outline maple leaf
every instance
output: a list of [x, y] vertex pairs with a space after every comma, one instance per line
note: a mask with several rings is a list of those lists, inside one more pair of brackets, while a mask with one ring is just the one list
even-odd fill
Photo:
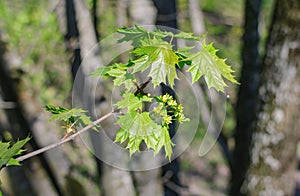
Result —
[[168, 79], [168, 83], [172, 88], [174, 85], [174, 79], [178, 79], [176, 71], [176, 64], [178, 64], [178, 57], [172, 49], [172, 45], [165, 42], [161, 42], [160, 40], [154, 39], [152, 44], [145, 43], [140, 47], [134, 50], [133, 53], [137, 55], [143, 55], [135, 61], [133, 61], [135, 65], [133, 73], [146, 70], [150, 65], [151, 67], [150, 71], [148, 76], [152, 78], [153, 86], [157, 86], [161, 83], [166, 83], [166, 78]]
[[179, 33], [174, 35], [174, 38], [184, 39], [187, 40], [196, 40], [196, 41], [200, 40], [202, 36], [200, 37], [196, 36], [195, 37], [193, 33], [188, 33], [180, 31]]
[[121, 142], [121, 143], [127, 140], [128, 140], [127, 148], [130, 150], [130, 154], [135, 153], [133, 152], [139, 151], [140, 145], [140, 143], [144, 140], [148, 148], [152, 148], [152, 149], [156, 150], [156, 142], [158, 138], [156, 138], [154, 133], [160, 126], [155, 123], [150, 117], [149, 112], [144, 112], [140, 113], [135, 111], [131, 111], [126, 114], [121, 116], [120, 116], [116, 124], [119, 124], [121, 127], [116, 136], [116, 142]]
[[145, 95], [140, 98], [139, 98], [132, 93], [130, 92], [126, 92], [122, 95], [123, 99], [119, 101], [114, 105], [118, 106], [119, 109], [123, 108], [127, 108], [129, 110], [127, 111], [137, 110], [142, 111], [143, 102], [151, 102], [152, 100], [153, 99]]
[[163, 126], [160, 132], [156, 133], [156, 137], [159, 138], [160, 138], [157, 144], [156, 150], [158, 151], [163, 147], [164, 147], [165, 153], [169, 160], [170, 160], [172, 153], [172, 148], [174, 145], [171, 140], [169, 132], [167, 127]]
[[147, 30], [142, 27], [138, 25], [136, 25], [132, 28], [124, 27], [117, 29], [117, 32], [125, 36], [117, 41], [119, 42], [130, 41], [132, 41], [132, 45], [135, 47], [138, 47], [140, 45], [140, 41], [148, 38], [149, 36], [149, 34]]
[[205, 40], [202, 43], [202, 50], [196, 53], [191, 55], [189, 58], [192, 62], [190, 67], [187, 71], [191, 73], [192, 77], [192, 83], [198, 81], [203, 75], [209, 88], [212, 87], [219, 91], [224, 91], [224, 87], [227, 86], [222, 77], [223, 77], [232, 82], [238, 84], [238, 82], [237, 82], [232, 74], [234, 72], [229, 65], [226, 64], [224, 59], [219, 58], [216, 54], [217, 50], [214, 48], [212, 44], [206, 45]]
[[[69, 109], [62, 107], [57, 107], [50, 105], [46, 105], [45, 108], [48, 111], [52, 113], [52, 115], [49, 119], [49, 121], [62, 121], [68, 124], [72, 124], [76, 125], [77, 123], [83, 126], [84, 126], [88, 125], [92, 123], [92, 121], [89, 116], [85, 115], [87, 111], [79, 108], [75, 108]], [[98, 131], [96, 127], [98, 126], [94, 126], [93, 129], [93, 130]]]
[[168, 128], [157, 124], [151, 119], [149, 112], [144, 112], [140, 113], [135, 111], [130, 111], [124, 115], [120, 116], [116, 124], [119, 124], [121, 127], [117, 133], [115, 141], [116, 142], [124, 143], [122, 142], [128, 141], [126, 148], [129, 149], [131, 156], [135, 152], [140, 150], [140, 146], [142, 141], [144, 141], [148, 149], [153, 149], [155, 154], [157, 153], [164, 147], [166, 155], [170, 160], [172, 153], [172, 148], [173, 144], [170, 138]]
[[102, 77], [107, 76], [105, 77], [110, 76], [106, 73], [111, 70], [111, 67], [105, 66], [104, 67], [100, 67], [95, 70], [97, 71], [92, 72], [91, 75], [92, 78], [96, 78], [102, 76]]
[[8, 142], [6, 143], [0, 142], [0, 168], [4, 167], [5, 166], [20, 165], [20, 164], [16, 159], [12, 158], [17, 155], [21, 155], [20, 154], [25, 151], [21, 149], [30, 139], [29, 137], [25, 138], [25, 139], [17, 141], [16, 143], [12, 145]]

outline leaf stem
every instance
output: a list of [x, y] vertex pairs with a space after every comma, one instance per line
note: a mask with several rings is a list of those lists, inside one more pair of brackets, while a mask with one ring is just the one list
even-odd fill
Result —
[[63, 144], [72, 140], [81, 134], [87, 131], [94, 126], [98, 124], [109, 117], [116, 112], [113, 111], [106, 114], [100, 118], [94, 121], [90, 124], [83, 128], [77, 132], [73, 134], [67, 138], [58, 142], [47, 146], [37, 150], [24, 155], [17, 158], [15, 159], [18, 160], [20, 162], [37, 155], [49, 150], [53, 149], [62, 145]]
[[172, 43], [174, 36], [172, 35], [170, 39], [170, 42], [168, 43], [172, 44]]

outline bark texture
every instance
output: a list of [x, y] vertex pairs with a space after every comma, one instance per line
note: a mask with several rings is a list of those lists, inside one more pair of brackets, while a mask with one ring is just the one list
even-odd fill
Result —
[[243, 195], [240, 190], [250, 163], [250, 148], [252, 135], [254, 131], [255, 120], [257, 111], [258, 99], [258, 90], [259, 82], [258, 80], [260, 63], [259, 62], [259, 53], [258, 49], [259, 39], [259, 35], [258, 28], [261, 0], [246, 0], [245, 7], [245, 19], [243, 40], [242, 59], [243, 64], [240, 81], [241, 83], [238, 94], [238, 99], [236, 107], [236, 117], [237, 123], [234, 136], [235, 142], [235, 148], [233, 152], [233, 166], [231, 171], [232, 177], [230, 191], [230, 195]]
[[300, 123], [299, 119], [300, 113], [300, 24], [300, 0], [277, 0], [270, 35], [267, 46], [267, 53], [264, 61], [264, 65], [262, 75], [262, 79], [259, 90], [260, 104], [257, 123], [257, 130], [253, 136], [253, 146], [251, 156], [251, 164], [244, 187], [249, 195], [293, 195], [295, 188], [295, 183], [294, 176], [296, 169], [296, 145], [299, 138], [299, 131]]

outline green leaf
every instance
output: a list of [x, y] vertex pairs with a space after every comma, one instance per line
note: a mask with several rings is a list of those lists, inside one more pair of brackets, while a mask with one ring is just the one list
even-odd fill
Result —
[[178, 60], [178, 65], [181, 69], [182, 68], [186, 65], [191, 65], [192, 61], [189, 59], [188, 58], [191, 54], [190, 50], [191, 50], [195, 47], [191, 46], [193, 47], [186, 47], [180, 48], [176, 51], [176, 55], [177, 55], [179, 59]]
[[149, 112], [145, 112], [141, 113], [135, 111], [131, 111], [124, 115], [120, 116], [116, 124], [119, 124], [121, 127], [119, 131], [117, 132], [115, 142], [124, 143], [122, 142], [128, 141], [126, 148], [129, 149], [131, 156], [135, 152], [140, 150], [140, 145], [142, 141], [144, 141], [148, 149], [153, 149], [156, 154], [164, 147], [166, 155], [170, 160], [172, 153], [172, 148], [173, 144], [170, 138], [168, 127], [162, 126], [155, 123], [150, 117]]
[[[83, 127], [89, 125], [93, 123], [90, 117], [84, 114], [79, 117], [79, 122]], [[94, 125], [92, 129], [93, 129], [93, 130], [98, 132], [99, 130], [96, 128], [99, 126], [95, 125]]]
[[57, 107], [50, 105], [46, 105], [45, 108], [45, 110], [51, 112], [53, 114], [58, 114], [64, 112], [69, 110], [63, 107], [59, 107], [61, 106]]
[[21, 165], [16, 159], [12, 158], [10, 158], [6, 165], [9, 166], [20, 166]]
[[67, 109], [64, 111], [57, 114], [53, 114], [49, 119], [49, 121], [55, 121], [59, 120], [67, 122], [68, 121], [74, 121], [73, 119], [77, 117], [79, 117], [83, 115], [85, 115], [86, 111], [82, 109], [78, 108], [74, 108], [70, 109]]
[[127, 140], [128, 140], [127, 148], [130, 150], [130, 154], [135, 153], [133, 152], [139, 151], [140, 143], [144, 140], [148, 148], [150, 148], [155, 149], [158, 138], [156, 138], [154, 133], [161, 128], [150, 118], [149, 112], [145, 112], [139, 113], [135, 111], [130, 111], [130, 112], [124, 115], [120, 116], [116, 124], [120, 124], [121, 128], [117, 134], [116, 138], [116, 142], [121, 142], [121, 143]]
[[150, 73], [147, 75], [152, 78], [153, 86], [157, 86], [161, 83], [166, 83], [166, 78], [168, 79], [168, 83], [172, 88], [174, 85], [174, 79], [178, 79], [176, 71], [176, 64], [178, 64], [178, 57], [172, 49], [172, 45], [164, 42], [163, 44], [158, 40], [153, 40], [153, 45], [146, 44], [134, 50], [133, 53], [137, 55], [144, 55], [136, 61], [134, 61], [136, 68], [134, 68], [133, 73], [140, 71], [144, 71], [151, 65]]
[[142, 101], [140, 101], [138, 97], [136, 97], [133, 93], [127, 92], [122, 95], [123, 99], [122, 100], [117, 102], [115, 105], [118, 106], [119, 109], [123, 108], [127, 108], [129, 110], [127, 111], [135, 110], [139, 109], [141, 112], [142, 108]]
[[170, 159], [172, 154], [172, 146], [174, 146], [170, 138], [170, 135], [167, 127], [163, 126], [165, 127], [162, 127], [161, 131], [156, 133], [156, 137], [160, 139], [159, 140], [157, 144], [156, 148], [155, 150], [157, 154], [161, 149], [163, 146], [166, 154], [166, 155], [170, 161]]
[[[82, 124], [80, 125], [84, 126], [88, 125], [92, 123], [92, 121], [89, 116], [85, 115], [87, 111], [79, 108], [75, 108], [69, 109], [61, 107], [57, 107], [49, 105], [48, 105], [44, 107], [46, 108], [46, 110], [51, 112], [52, 114], [52, 115], [49, 119], [49, 121], [62, 121], [68, 124], [68, 125], [77, 126], [78, 124]], [[93, 130], [98, 131], [95, 124], [95, 127], [94, 125]]]
[[174, 38], [189, 40], [194, 40], [199, 41], [201, 38], [202, 37], [194, 36], [193, 33], [188, 33], [180, 31], [180, 33], [174, 35]]
[[25, 151], [20, 149], [31, 139], [28, 137], [26, 138], [18, 141], [13, 145], [11, 146], [9, 142], [6, 143], [0, 142], [0, 168], [4, 167], [2, 166], [20, 165], [18, 161], [16, 159], [12, 158], [17, 155], [21, 155], [20, 154]]
[[125, 36], [117, 41], [119, 42], [130, 41], [132, 41], [132, 44], [134, 47], [138, 47], [140, 45], [140, 41], [148, 38], [149, 35], [147, 30], [140, 26], [136, 25], [132, 28], [124, 27], [117, 29], [117, 32]]
[[91, 77], [94, 78], [108, 76], [107, 72], [110, 71], [111, 67], [105, 66], [103, 67], [97, 68], [96, 71], [95, 71], [91, 73]]
[[234, 72], [231, 68], [231, 67], [226, 64], [224, 59], [219, 58], [216, 54], [217, 50], [214, 48], [212, 44], [206, 45], [205, 40], [202, 43], [202, 50], [190, 56], [189, 58], [192, 62], [192, 63], [190, 67], [187, 71], [191, 73], [192, 77], [192, 81], [193, 83], [197, 81], [203, 76], [204, 76], [206, 82], [209, 88], [212, 87], [219, 91], [224, 91], [224, 87], [227, 86], [222, 77], [223, 77], [232, 82], [233, 83], [238, 84], [238, 82], [237, 82], [232, 74]]
[[169, 37], [173, 37], [174, 35], [172, 32], [162, 31], [158, 29], [155, 29], [151, 32], [150, 33], [152, 36], [153, 37], [162, 39], [161, 38]]
[[130, 133], [129, 135], [129, 131], [122, 128], [120, 128], [116, 135], [116, 137], [115, 142], [119, 142], [122, 143], [126, 141], [129, 137]]
[[116, 67], [113, 68], [108, 71], [107, 72], [108, 75], [115, 78], [113, 81], [115, 86], [120, 86], [124, 84], [125, 86], [128, 90], [132, 88], [134, 85], [133, 81], [135, 81], [135, 79], [133, 75], [130, 73], [126, 71], [127, 67], [120, 66], [120, 64], [117, 64]]

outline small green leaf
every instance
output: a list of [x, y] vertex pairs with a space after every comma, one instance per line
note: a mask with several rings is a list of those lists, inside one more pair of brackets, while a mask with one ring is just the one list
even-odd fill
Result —
[[165, 151], [166, 155], [170, 161], [170, 159], [172, 154], [172, 146], [174, 146], [174, 145], [171, 140], [170, 137], [169, 133], [168, 128], [164, 126], [165, 127], [162, 127], [161, 131], [156, 133], [157, 136], [155, 137], [159, 138], [157, 145], [155, 150], [157, 154], [161, 149], [164, 146]]
[[10, 158], [6, 165], [9, 166], [20, 166], [21, 165], [16, 159], [12, 158]]
[[190, 56], [189, 58], [192, 62], [191, 66], [190, 67], [187, 71], [191, 73], [192, 77], [192, 81], [193, 83], [197, 81], [203, 76], [204, 76], [206, 82], [209, 88], [212, 87], [219, 91], [224, 91], [224, 87], [227, 86], [222, 77], [222, 76], [233, 83], [238, 84], [238, 82], [237, 82], [232, 74], [234, 72], [231, 68], [231, 67], [226, 64], [224, 59], [219, 58], [216, 54], [217, 50], [214, 48], [212, 44], [206, 45], [205, 40], [202, 43], [202, 50]]
[[174, 38], [176, 38], [188, 40], [194, 40], [199, 41], [201, 38], [197, 36], [194, 36], [193, 33], [188, 33], [180, 31], [180, 33], [174, 35]]
[[156, 154], [164, 147], [166, 155], [170, 160], [172, 153], [172, 148], [173, 144], [170, 138], [168, 127], [159, 125], [154, 122], [150, 117], [149, 112], [144, 112], [140, 113], [135, 111], [131, 111], [124, 115], [120, 116], [118, 121], [115, 123], [120, 125], [121, 127], [117, 133], [115, 142], [124, 143], [122, 142], [128, 141], [126, 148], [129, 149], [131, 156], [135, 152], [140, 150], [140, 145], [142, 141], [144, 141], [148, 149], [153, 149]]
[[178, 57], [172, 49], [172, 44], [162, 44], [158, 41], [154, 40], [153, 45], [144, 45], [140, 47], [133, 51], [134, 54], [139, 55], [144, 55], [135, 61], [137, 68], [132, 72], [134, 73], [139, 71], [143, 71], [151, 65], [150, 73], [147, 75], [152, 78], [152, 82], [154, 86], [158, 86], [161, 82], [166, 84], [166, 79], [168, 79], [168, 83], [172, 88], [174, 85], [174, 79], [178, 79], [176, 71], [176, 64], [178, 64]]
[[131, 92], [127, 92], [122, 95], [123, 99], [117, 102], [115, 105], [118, 106], [119, 109], [124, 108], [128, 109], [128, 111], [137, 110], [138, 108], [141, 112], [142, 108], [142, 101], [132, 93]]
[[110, 71], [111, 67], [104, 66], [104, 67], [97, 68], [96, 71], [95, 71], [91, 73], [91, 77], [94, 78], [106, 76], [108, 76], [107, 72]]
[[66, 111], [69, 110], [63, 107], [59, 107], [61, 106], [57, 107], [50, 105], [46, 105], [45, 107], [45, 111], [46, 110], [52, 113], [53, 114], [58, 114]]
[[140, 45], [140, 41], [148, 38], [149, 35], [147, 30], [140, 26], [136, 25], [132, 28], [124, 27], [117, 29], [117, 32], [125, 36], [117, 41], [119, 42], [130, 41], [132, 41], [132, 45], [135, 47], [138, 47]]
[[[74, 126], [75, 127], [79, 125], [85, 126], [91, 124], [92, 122], [90, 118], [86, 114], [87, 111], [82, 109], [78, 108], [67, 109], [62, 107], [56, 107], [54, 106], [48, 105], [44, 107], [49, 111], [53, 114], [52, 115], [49, 119], [49, 121], [62, 121], [68, 125]], [[97, 128], [96, 124], [93, 128], [93, 130], [98, 131]]]
[[163, 38], [168, 37], [173, 37], [174, 35], [172, 32], [162, 31], [158, 29], [155, 29], [151, 32], [150, 33], [151, 35], [156, 38], [161, 38], [159, 39]]
[[31, 139], [29, 137], [25, 138], [25, 139], [17, 141], [15, 144], [11, 145], [7, 141], [7, 143], [0, 142], [0, 168], [4, 167], [2, 166], [19, 165], [19, 162], [13, 158], [14, 156], [19, 155], [23, 152], [25, 151], [20, 149]]
[[117, 132], [115, 142], [119, 142], [122, 143], [126, 141], [129, 137], [130, 134], [129, 134], [128, 130], [127, 130], [120, 128], [121, 129]]
[[71, 118], [74, 118], [79, 117], [85, 114], [86, 112], [85, 110], [78, 108], [73, 108], [71, 109], [67, 109], [64, 111], [57, 114], [53, 114], [49, 119], [49, 121], [55, 121], [59, 120], [67, 122], [68, 121], [75, 121]]

